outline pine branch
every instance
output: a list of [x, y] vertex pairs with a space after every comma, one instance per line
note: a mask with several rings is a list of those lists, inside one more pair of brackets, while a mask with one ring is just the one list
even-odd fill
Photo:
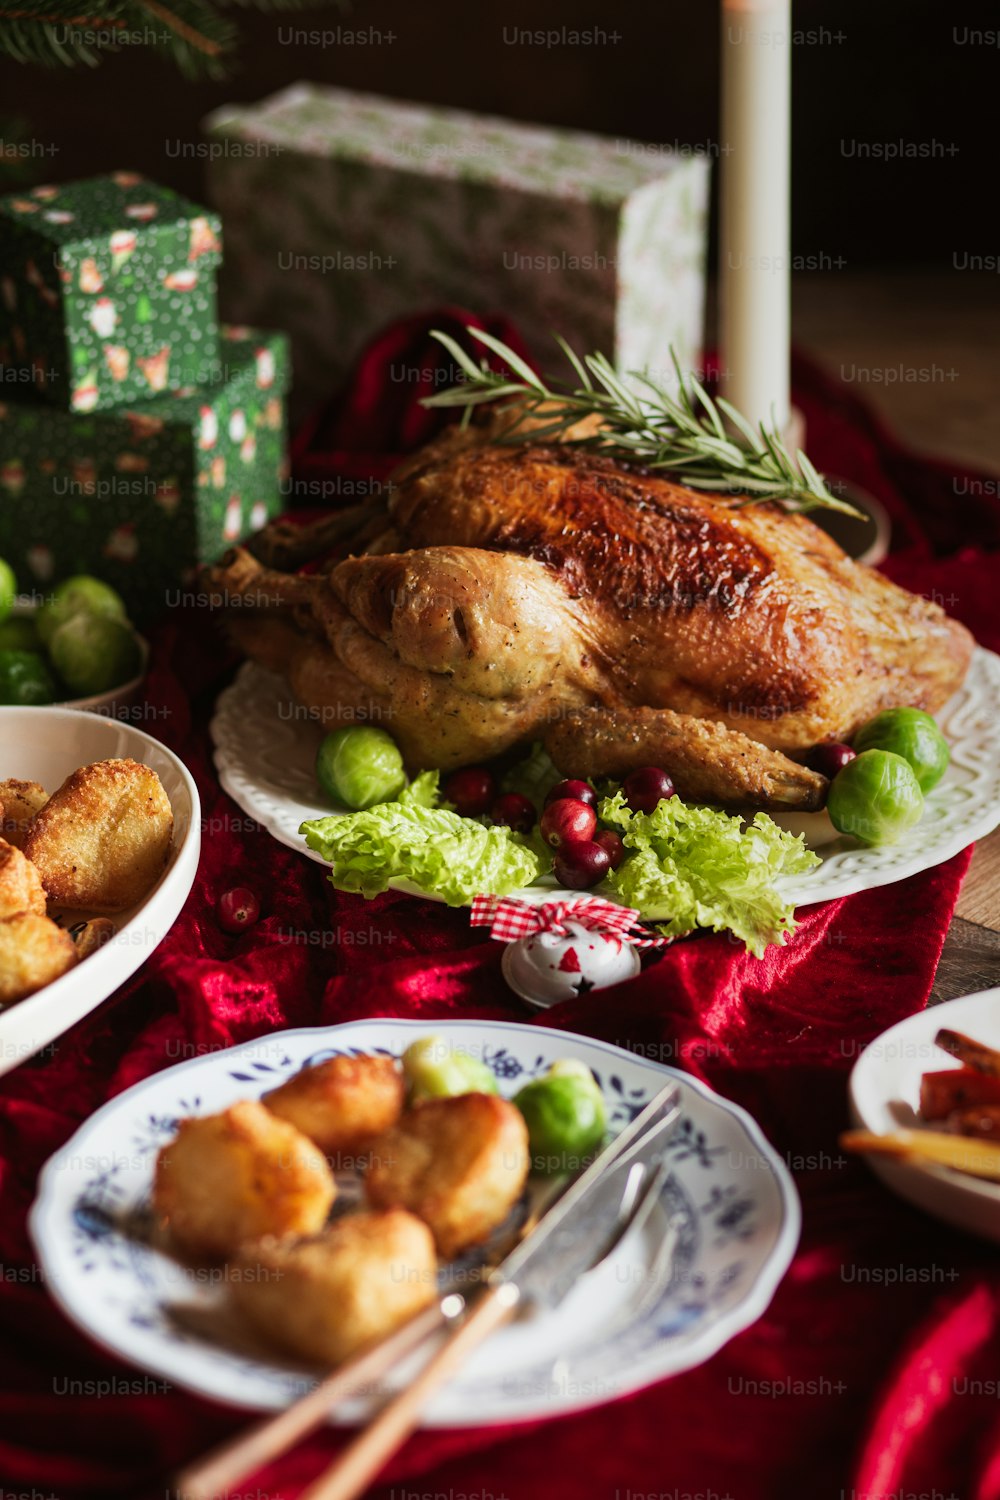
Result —
[[771, 500], [799, 513], [822, 507], [857, 516], [858, 510], [830, 493], [822, 477], [800, 450], [793, 459], [777, 433], [761, 424], [758, 431], [724, 399], [713, 400], [694, 376], [684, 376], [671, 350], [678, 388], [674, 396], [643, 372], [629, 372], [643, 390], [627, 385], [602, 353], [578, 357], [562, 339], [556, 339], [572, 367], [578, 383], [542, 379], [501, 341], [470, 327], [466, 332], [505, 361], [509, 372], [492, 371], [484, 359], [478, 363], [460, 344], [439, 330], [433, 334], [452, 357], [464, 377], [460, 384], [422, 400], [427, 408], [461, 408], [467, 422], [474, 407], [518, 396], [512, 420], [495, 441], [508, 445], [559, 439], [585, 416], [597, 415], [602, 421], [598, 432], [567, 440], [619, 460], [670, 473], [693, 489], [729, 493], [750, 503]]
[[[0, 0], [0, 53], [21, 62], [44, 66], [98, 65], [105, 54], [139, 46], [169, 58], [187, 77], [221, 77], [226, 73], [225, 60], [239, 41], [235, 23], [221, 13], [228, 4], [265, 11], [307, 8], [318, 0], [96, 0], [88, 12], [88, 0]], [[319, 0], [340, 5], [343, 0]]]
[[175, 10], [171, 10], [153, 0], [143, 0], [143, 9], [163, 22], [176, 37], [182, 47], [189, 46], [209, 57], [216, 57], [223, 49], [223, 42], [214, 41], [178, 15]]

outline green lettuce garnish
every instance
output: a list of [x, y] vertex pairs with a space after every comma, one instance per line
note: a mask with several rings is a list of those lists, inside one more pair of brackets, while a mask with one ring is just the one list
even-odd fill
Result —
[[320, 853], [331, 866], [330, 880], [336, 888], [370, 897], [385, 891], [393, 879], [405, 878], [427, 893], [439, 896], [452, 906], [467, 904], [479, 893], [505, 895], [535, 881], [542, 870], [539, 858], [506, 827], [484, 825], [443, 808], [432, 808], [419, 801], [436, 789], [436, 773], [422, 773], [398, 800], [341, 817], [329, 816], [303, 822], [299, 830], [310, 848]]
[[435, 770], [421, 772], [403, 788], [396, 800], [400, 805], [433, 809], [442, 805], [439, 788], [440, 771]]
[[[779, 897], [775, 884], [781, 877], [808, 872], [820, 862], [815, 854], [760, 811], [749, 825], [735, 815], [673, 797], [660, 802], [652, 814], [633, 813], [616, 783], [606, 781], [599, 811], [602, 822], [620, 831], [627, 854], [618, 870], [610, 872], [601, 886], [672, 938], [698, 928], [732, 931], [756, 957], [795, 928], [793, 904]], [[300, 834], [331, 865], [330, 878], [335, 888], [372, 897], [386, 890], [394, 879], [404, 879], [453, 906], [467, 905], [479, 893], [506, 895], [538, 881], [552, 866], [552, 853], [536, 826], [526, 837], [482, 818], [462, 818], [441, 798], [438, 770], [418, 774], [393, 801], [344, 816], [326, 816], [301, 823]], [[559, 774], [540, 743], [506, 774], [501, 787], [530, 797], [538, 808]]]
[[678, 936], [696, 927], [733, 931], [758, 958], [769, 943], [783, 943], [785, 933], [795, 929], [792, 903], [780, 898], [774, 884], [782, 876], [805, 873], [819, 863], [818, 857], [805, 847], [804, 839], [779, 828], [765, 813], [758, 812], [750, 824], [720, 810], [682, 802], [677, 796], [661, 801], [650, 815], [632, 812], [620, 790], [600, 803], [600, 819], [619, 830], [628, 853], [622, 865], [607, 876], [607, 884], [621, 901], [657, 925], [665, 936]]
[[539, 809], [543, 806], [545, 796], [556, 783], [563, 779], [541, 742], [536, 741], [527, 755], [510, 766], [501, 778], [501, 792], [515, 793], [526, 797]]

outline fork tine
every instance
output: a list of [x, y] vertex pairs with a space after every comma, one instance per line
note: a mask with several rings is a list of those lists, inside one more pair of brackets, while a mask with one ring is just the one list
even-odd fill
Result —
[[[630, 1170], [630, 1179], [637, 1166], [641, 1166], [644, 1178], [626, 1215], [621, 1221], [605, 1247], [592, 1263], [590, 1270], [596, 1269], [629, 1237], [638, 1231], [647, 1220], [657, 1200], [660, 1188], [666, 1176], [666, 1165], [660, 1160], [648, 1175], [645, 1164], [635, 1163]], [[631, 1184], [626, 1184], [626, 1195]]]

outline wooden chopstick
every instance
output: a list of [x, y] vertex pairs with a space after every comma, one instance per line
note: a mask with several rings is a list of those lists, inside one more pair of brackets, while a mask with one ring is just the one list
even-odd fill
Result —
[[272, 1461], [323, 1422], [338, 1402], [357, 1392], [360, 1386], [378, 1379], [432, 1334], [462, 1312], [465, 1298], [450, 1293], [425, 1309], [387, 1337], [340, 1366], [298, 1400], [227, 1441], [177, 1474], [172, 1488], [177, 1500], [214, 1500], [232, 1493], [234, 1485], [248, 1473]]
[[[427, 1402], [490, 1334], [514, 1317], [522, 1297], [515, 1283], [500, 1281], [489, 1285], [468, 1312], [452, 1326], [452, 1330], [412, 1383], [391, 1399], [331, 1465], [303, 1492], [299, 1500], [356, 1500], [416, 1426]], [[630, 1171], [623, 1203], [620, 1228], [601, 1255], [602, 1261], [634, 1224], [643, 1222], [666, 1172], [662, 1161], [636, 1192]], [[529, 1219], [519, 1237], [523, 1239], [534, 1225]]]
[[[178, 1473], [172, 1489], [177, 1500], [213, 1500], [227, 1496], [246, 1474], [273, 1461], [323, 1422], [337, 1403], [357, 1392], [359, 1387], [382, 1376], [438, 1329], [462, 1315], [466, 1299], [455, 1292], [447, 1294], [380, 1342], [343, 1364], [295, 1402], [250, 1427]], [[513, 1240], [500, 1245], [478, 1270], [477, 1284], [484, 1284], [489, 1274], [516, 1244], [533, 1230], [562, 1187], [558, 1179], [538, 1196]]]
[[1000, 1181], [1000, 1143], [942, 1131], [926, 1130], [902, 1130], [881, 1134], [860, 1130], [844, 1132], [840, 1137], [840, 1145], [847, 1151], [890, 1156], [907, 1165], [938, 1165], [991, 1181]]
[[414, 1428], [426, 1403], [487, 1337], [513, 1317], [520, 1300], [519, 1290], [513, 1283], [501, 1282], [486, 1291], [457, 1325], [417, 1377], [383, 1408], [338, 1457], [301, 1495], [300, 1500], [355, 1500]]
[[366, 1465], [374, 1463], [374, 1473], [414, 1426], [424, 1403], [474, 1347], [513, 1315], [518, 1293], [508, 1284], [490, 1287], [487, 1278], [512, 1249], [532, 1231], [565, 1188], [565, 1179], [556, 1178], [539, 1194], [513, 1238], [495, 1249], [479, 1269], [477, 1284], [486, 1288], [465, 1317], [466, 1299], [458, 1293], [448, 1293], [389, 1336], [339, 1367], [291, 1405], [260, 1421], [176, 1474], [170, 1493], [177, 1500], [226, 1500], [235, 1484], [248, 1473], [273, 1461], [326, 1419], [333, 1407], [366, 1383], [382, 1375], [445, 1324], [459, 1325], [411, 1385], [385, 1406], [369, 1427], [363, 1430], [328, 1473], [339, 1485], [340, 1464], [350, 1459], [353, 1472], [368, 1472]]

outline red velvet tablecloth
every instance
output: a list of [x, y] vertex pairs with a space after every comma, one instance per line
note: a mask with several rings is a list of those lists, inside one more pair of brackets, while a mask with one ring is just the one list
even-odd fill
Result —
[[[35, 1266], [25, 1224], [40, 1166], [90, 1112], [115, 1093], [175, 1060], [279, 1028], [373, 1015], [507, 1017], [574, 1029], [674, 1061], [749, 1108], [789, 1163], [804, 1202], [802, 1245], [767, 1314], [704, 1366], [598, 1411], [517, 1428], [421, 1433], [406, 1446], [372, 1494], [556, 1500], [697, 1495], [704, 1500], [901, 1500], [905, 1496], [1000, 1500], [1000, 1271], [995, 1250], [922, 1216], [885, 1192], [862, 1165], [839, 1154], [847, 1072], [860, 1049], [882, 1029], [924, 1005], [969, 855], [899, 884], [805, 910], [795, 939], [758, 962], [720, 935], [675, 945], [634, 981], [529, 1018], [500, 978], [500, 946], [469, 927], [466, 914], [393, 894], [370, 904], [332, 891], [320, 868], [248, 825], [214, 780], [205, 726], [215, 697], [233, 665], [223, 649], [206, 649], [206, 623], [167, 620], [157, 635], [148, 696], [163, 712], [150, 727], [184, 757], [199, 781], [205, 816], [203, 857], [194, 890], [175, 927], [131, 983], [42, 1055], [0, 1080], [0, 1494], [79, 1500], [164, 1496], [167, 1473], [239, 1427], [246, 1417], [145, 1377], [94, 1347], [55, 1311]], [[886, 570], [909, 587], [938, 597], [990, 647], [1000, 648], [996, 595], [1000, 510], [990, 485], [971, 495], [955, 470], [905, 453], [857, 399], [798, 361], [794, 396], [807, 417], [810, 454], [819, 467], [865, 485], [893, 514], [895, 548]], [[329, 474], [329, 449], [344, 475], [385, 474], [385, 452], [426, 437], [436, 420], [413, 405], [439, 365], [417, 321], [387, 334], [358, 371], [349, 402], [312, 423], [296, 454], [300, 475]], [[343, 1440], [330, 1430], [237, 1487], [240, 1497], [296, 1497]], [[261, 922], [245, 936], [226, 936], [213, 917], [217, 894], [235, 882], [253, 885], [263, 904]], [[387, 371], [392, 360], [424, 372], [394, 395]], [[288, 942], [288, 931], [332, 933], [329, 944]], [[351, 941], [376, 927], [383, 942]]]

